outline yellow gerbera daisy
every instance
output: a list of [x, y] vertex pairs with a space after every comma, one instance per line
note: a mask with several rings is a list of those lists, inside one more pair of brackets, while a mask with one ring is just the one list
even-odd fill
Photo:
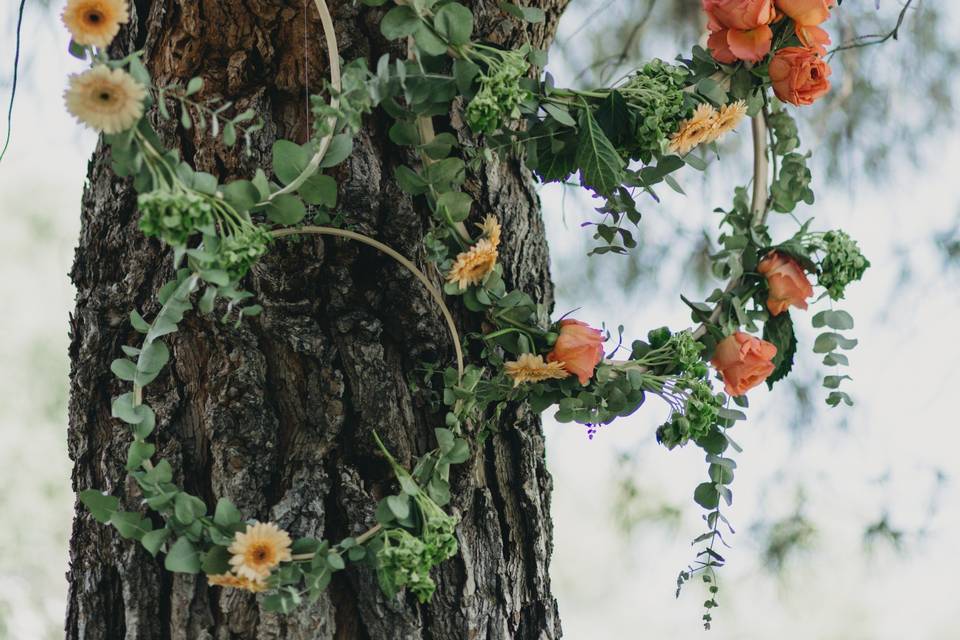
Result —
[[467, 251], [460, 253], [457, 257], [447, 276], [447, 281], [458, 283], [460, 291], [466, 290], [468, 286], [479, 284], [494, 269], [498, 256], [497, 248], [489, 238], [482, 238]]
[[69, 0], [62, 14], [62, 20], [76, 43], [82, 45], [103, 48], [107, 47], [119, 31], [120, 25], [128, 22], [129, 14], [126, 0]]
[[528, 353], [519, 356], [516, 361], [509, 361], [504, 364], [504, 371], [514, 380], [514, 387], [526, 382], [538, 382], [551, 379], [563, 379], [570, 375], [564, 368], [564, 362], [545, 362], [542, 356]]
[[116, 134], [128, 129], [135, 125], [142, 115], [146, 89], [129, 74], [121, 69], [111, 69], [105, 65], [97, 65], [88, 71], [70, 76], [68, 88], [64, 94], [67, 110], [82, 123], [94, 129], [109, 134]]
[[747, 113], [747, 102], [740, 100], [726, 105], [720, 108], [715, 120], [715, 126], [712, 135], [706, 142], [713, 142], [735, 128], [741, 121]]
[[714, 107], [707, 103], [702, 103], [697, 108], [693, 116], [681, 124], [677, 132], [672, 136], [669, 148], [671, 152], [684, 155], [700, 144], [710, 139], [714, 132], [718, 113]]
[[270, 574], [271, 570], [282, 562], [291, 560], [291, 540], [289, 534], [272, 523], [257, 523], [248, 526], [245, 532], [236, 534], [234, 540], [227, 550], [233, 555], [229, 561], [238, 576], [254, 581], [265, 580]]
[[208, 585], [230, 588], [240, 589], [255, 593], [264, 592], [267, 588], [266, 582], [258, 580], [254, 580], [231, 573], [212, 575], [207, 575]]
[[501, 239], [501, 227], [496, 217], [492, 215], [488, 215], [484, 219], [482, 223], [477, 225], [481, 230], [484, 236], [492, 243], [495, 248], [499, 247]]

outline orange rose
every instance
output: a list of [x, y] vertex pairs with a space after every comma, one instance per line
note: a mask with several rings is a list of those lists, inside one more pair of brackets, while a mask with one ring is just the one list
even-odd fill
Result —
[[831, 70], [815, 50], [803, 47], [787, 47], [775, 52], [769, 66], [769, 73], [776, 96], [781, 100], [798, 106], [811, 104], [829, 91]]
[[770, 23], [776, 18], [776, 11], [772, 0], [703, 0], [703, 9], [707, 13], [710, 23], [709, 27], [712, 32], [724, 28], [740, 30], [750, 30]]
[[594, 372], [596, 366], [604, 356], [602, 344], [603, 340], [602, 333], [583, 322], [572, 319], [565, 319], [560, 322], [560, 333], [552, 351], [547, 356], [547, 362], [561, 362], [565, 371], [578, 376], [581, 385], [587, 385]]
[[829, 18], [830, 12], [830, 8], [835, 4], [834, 0], [776, 0], [776, 7], [794, 21], [797, 26], [818, 26]]
[[758, 267], [758, 272], [766, 277], [769, 292], [767, 306], [772, 315], [776, 316], [787, 310], [791, 305], [806, 310], [808, 306], [806, 300], [814, 294], [813, 289], [803, 269], [796, 260], [777, 252], [773, 252], [761, 261]]
[[708, 16], [708, 26], [711, 32], [708, 46], [713, 56], [719, 63], [730, 64], [739, 59], [757, 63], [770, 52], [773, 33], [768, 25], [776, 18], [776, 12], [772, 0], [702, 0], [704, 10]]
[[776, 369], [772, 362], [778, 350], [773, 344], [739, 331], [723, 339], [716, 347], [711, 363], [720, 373], [724, 382], [726, 392], [732, 396], [743, 396], [747, 391], [763, 382]]
[[834, 0], [776, 0], [776, 7], [794, 21], [796, 34], [804, 46], [815, 49], [822, 55], [826, 53], [826, 45], [830, 43], [830, 37], [819, 25], [829, 18], [831, 7], [835, 4]]

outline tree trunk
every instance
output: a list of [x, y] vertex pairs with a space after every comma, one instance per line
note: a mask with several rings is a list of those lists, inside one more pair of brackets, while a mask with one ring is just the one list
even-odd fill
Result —
[[[442, 425], [442, 413], [422, 383], [422, 363], [451, 362], [452, 343], [436, 306], [418, 282], [389, 258], [357, 244], [311, 237], [277, 242], [246, 280], [266, 311], [237, 328], [191, 314], [171, 338], [172, 363], [148, 389], [147, 400], [158, 414], [157, 451], [174, 465], [176, 482], [213, 505], [217, 497], [230, 498], [248, 517], [275, 521], [294, 535], [333, 539], [361, 532], [372, 524], [375, 501], [392, 488], [391, 472], [372, 444], [375, 429], [403, 464], [433, 447], [433, 427]], [[203, 577], [169, 573], [138, 544], [95, 522], [79, 503], [73, 527], [66, 634], [68, 639], [239, 638], [557, 638], [561, 629], [547, 571], [552, 548], [549, 508], [551, 485], [538, 418], [518, 406], [505, 411], [499, 428], [452, 477], [460, 554], [434, 571], [438, 587], [431, 603], [419, 606], [410, 595], [388, 600], [379, 590], [371, 569], [354, 565], [337, 574], [322, 599], [287, 616], [263, 612], [255, 595], [208, 587]], [[251, 157], [210, 141], [209, 137], [150, 115], [165, 141], [196, 167], [227, 179], [246, 177], [269, 160], [269, 149], [278, 136], [304, 142], [310, 134], [304, 86], [319, 92], [329, 64], [315, 7], [295, 0], [135, 0], [129, 27], [117, 41], [118, 53], [141, 49], [158, 86], [198, 75], [205, 79], [204, 97], [220, 96], [261, 114], [267, 127], [255, 136]], [[69, 451], [74, 462], [73, 489], [98, 488], [119, 496], [126, 510], [139, 509], [138, 488], [123, 471], [129, 432], [110, 416], [110, 399], [126, 390], [109, 373], [122, 345], [139, 341], [127, 318], [133, 308], [150, 318], [158, 309], [156, 290], [173, 276], [170, 253], [138, 231], [133, 186], [111, 173], [108, 148], [101, 146], [90, 163], [79, 244], [71, 276], [78, 292], [72, 323]], [[393, 179], [395, 166], [416, 161], [409, 151], [388, 142], [386, 117], [375, 113], [357, 139], [353, 156], [335, 170], [344, 222], [425, 265], [421, 242], [430, 218], [425, 206], [402, 193]], [[517, 161], [494, 161], [469, 177], [466, 188], [477, 201], [473, 214], [496, 213], [505, 227], [501, 256], [508, 282], [550, 305], [552, 294], [542, 220], [530, 176]], [[406, 53], [380, 38], [378, 24], [384, 11], [341, 0], [331, 6], [344, 59]], [[565, 0], [546, 0], [547, 24], [524, 27], [502, 13], [494, 0], [473, 3], [478, 32], [494, 42], [548, 44]], [[449, 120], [435, 123], [464, 136], [456, 108]], [[475, 318], [458, 313], [462, 331], [477, 330]]]

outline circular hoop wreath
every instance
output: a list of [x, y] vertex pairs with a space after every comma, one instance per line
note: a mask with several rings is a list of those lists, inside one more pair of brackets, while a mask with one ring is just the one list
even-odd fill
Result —
[[[332, 20], [324, 0], [315, 0], [331, 64], [324, 96], [311, 96], [314, 137], [305, 144], [277, 140], [270, 168], [259, 168], [251, 178], [222, 184], [216, 175], [196, 171], [163, 144], [144, 114], [204, 130], [227, 146], [249, 145], [262, 125], [255, 112], [234, 113], [230, 104], [198, 99], [202, 78], [169, 87], [154, 85], [139, 52], [114, 60], [106, 49], [129, 17], [125, 0], [69, 0], [62, 16], [72, 35], [70, 53], [91, 63], [91, 69], [71, 77], [65, 97], [68, 110], [82, 123], [104, 133], [117, 175], [131, 178], [138, 195], [139, 229], [171, 246], [177, 277], [159, 290], [160, 310], [149, 322], [134, 310], [129, 321], [144, 336], [141, 346], [125, 346], [110, 369], [133, 388], [113, 400], [112, 412], [132, 433], [126, 468], [163, 526], [137, 512], [120, 511], [119, 498], [90, 488], [79, 494], [94, 518], [163, 557], [168, 571], [206, 575], [211, 585], [265, 593], [265, 609], [288, 613], [305, 599], [313, 602], [347, 561], [370, 563], [388, 597], [407, 589], [426, 603], [435, 589], [430, 569], [457, 553], [456, 519], [442, 509], [450, 500], [449, 470], [472, 456], [468, 434], [482, 440], [499, 405], [527, 401], [536, 412], [555, 408], [557, 421], [582, 423], [591, 430], [635, 411], [652, 395], [666, 403], [671, 414], [655, 436], [668, 449], [692, 443], [704, 451], [708, 474], [692, 496], [705, 511], [706, 531], [693, 540], [700, 550], [678, 577], [678, 587], [699, 574], [711, 593], [703, 619], [708, 628], [717, 599], [723, 529], [733, 532], [721, 508], [731, 503], [737, 445], [728, 432], [744, 416], [748, 390], [764, 382], [771, 387], [789, 374], [798, 348], [789, 307], [805, 310], [817, 284], [821, 297], [839, 301], [870, 264], [844, 231], [814, 232], [806, 221], [789, 237], [774, 240], [766, 223], [770, 211], [791, 215], [799, 202], [814, 203], [807, 158], [786, 105], [808, 105], [829, 91], [828, 37], [820, 26], [830, 15], [832, 0], [757, 0], [750, 2], [703, 0], [711, 32], [708, 45], [674, 64], [654, 59], [611, 86], [584, 90], [559, 88], [541, 71], [545, 54], [532, 48], [505, 49], [474, 39], [472, 12], [453, 0], [399, 0], [382, 14], [380, 30], [387, 39], [407, 41], [408, 59], [355, 60], [341, 68]], [[143, 393], [171, 358], [163, 338], [177, 330], [186, 313], [226, 308], [223, 320], [238, 323], [262, 311], [242, 285], [248, 270], [278, 241], [305, 233], [333, 236], [367, 244], [395, 259], [427, 289], [446, 320], [456, 353], [455, 367], [441, 361], [445, 421], [435, 429], [436, 445], [409, 470], [398, 464], [375, 434], [376, 443], [396, 475], [399, 491], [376, 504], [376, 521], [364, 534], [334, 542], [292, 537], [275, 524], [250, 521], [223, 497], [213, 508], [176, 486], [169, 461], [154, 459], [156, 418]], [[497, 258], [501, 232], [496, 214], [478, 220], [471, 196], [461, 190], [467, 170], [500, 155], [521, 159], [544, 182], [568, 182], [575, 178], [601, 202], [593, 226], [596, 254], [627, 252], [637, 247], [629, 227], [641, 222], [636, 197], [656, 197], [661, 185], [681, 191], [672, 174], [684, 168], [703, 171], [720, 138], [737, 128], [751, 117], [754, 163], [751, 185], [736, 189], [732, 207], [721, 213], [720, 249], [711, 256], [713, 273], [728, 283], [700, 303], [683, 298], [697, 327], [678, 331], [660, 328], [625, 347], [624, 339], [571, 318], [550, 321], [540, 302], [517, 290], [507, 290]], [[393, 118], [389, 139], [418, 151], [419, 167], [400, 166], [395, 175], [402, 189], [428, 206], [435, 224], [423, 240], [431, 265], [426, 272], [392, 248], [353, 230], [336, 212], [337, 182], [321, 171], [345, 161], [365, 116], [377, 108]], [[823, 379], [831, 406], [853, 402], [839, 387], [848, 376], [837, 373], [856, 341], [839, 332], [853, 329], [852, 317], [832, 307], [813, 316], [813, 326], [826, 329], [812, 346], [832, 372]], [[445, 301], [452, 297], [484, 320], [485, 334], [461, 337]], [[449, 133], [434, 134], [432, 117], [459, 111], [474, 134], [468, 146]], [[502, 10], [519, 21], [543, 21], [540, 9], [503, 3]], [[480, 361], [467, 362], [465, 345]]]

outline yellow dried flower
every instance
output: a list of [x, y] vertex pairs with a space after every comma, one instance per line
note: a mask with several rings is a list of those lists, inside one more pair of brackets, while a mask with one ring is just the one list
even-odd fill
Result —
[[747, 103], [742, 100], [741, 100], [722, 106], [716, 117], [714, 130], [712, 136], [705, 142], [713, 142], [735, 128], [741, 121], [747, 113]]
[[519, 356], [516, 361], [512, 361], [504, 363], [504, 371], [514, 380], [514, 387], [526, 382], [538, 382], [551, 379], [563, 379], [570, 375], [564, 368], [564, 363], [557, 361], [546, 363], [541, 355], [527, 353]]
[[468, 286], [481, 283], [487, 275], [493, 271], [498, 257], [498, 252], [496, 247], [490, 239], [485, 238], [480, 240], [467, 251], [460, 253], [457, 257], [447, 276], [447, 281], [458, 283], [460, 291], [466, 290]]
[[64, 24], [77, 44], [102, 48], [107, 47], [119, 31], [120, 25], [128, 22], [129, 14], [126, 0], [69, 0], [61, 16]]
[[88, 71], [70, 76], [68, 88], [64, 94], [67, 110], [82, 123], [96, 130], [109, 134], [119, 133], [133, 127], [142, 115], [146, 89], [131, 76], [121, 69], [111, 69], [105, 65], [97, 65]]
[[264, 592], [267, 588], [266, 582], [258, 580], [254, 580], [231, 573], [212, 575], [207, 575], [208, 585], [230, 588], [240, 589], [255, 593]]
[[677, 132], [672, 136], [669, 148], [671, 152], [681, 155], [685, 155], [698, 145], [710, 139], [714, 134], [718, 113], [714, 107], [707, 103], [702, 103], [697, 108], [693, 116], [681, 124]]
[[501, 239], [501, 227], [496, 217], [492, 215], [489, 215], [484, 218], [482, 224], [477, 225], [482, 231], [483, 235], [492, 243], [495, 248], [499, 247]]
[[270, 574], [271, 570], [282, 562], [291, 560], [291, 539], [287, 532], [272, 523], [258, 523], [249, 525], [244, 533], [237, 533], [228, 549], [232, 556], [229, 562], [238, 576], [254, 581], [265, 580]]

